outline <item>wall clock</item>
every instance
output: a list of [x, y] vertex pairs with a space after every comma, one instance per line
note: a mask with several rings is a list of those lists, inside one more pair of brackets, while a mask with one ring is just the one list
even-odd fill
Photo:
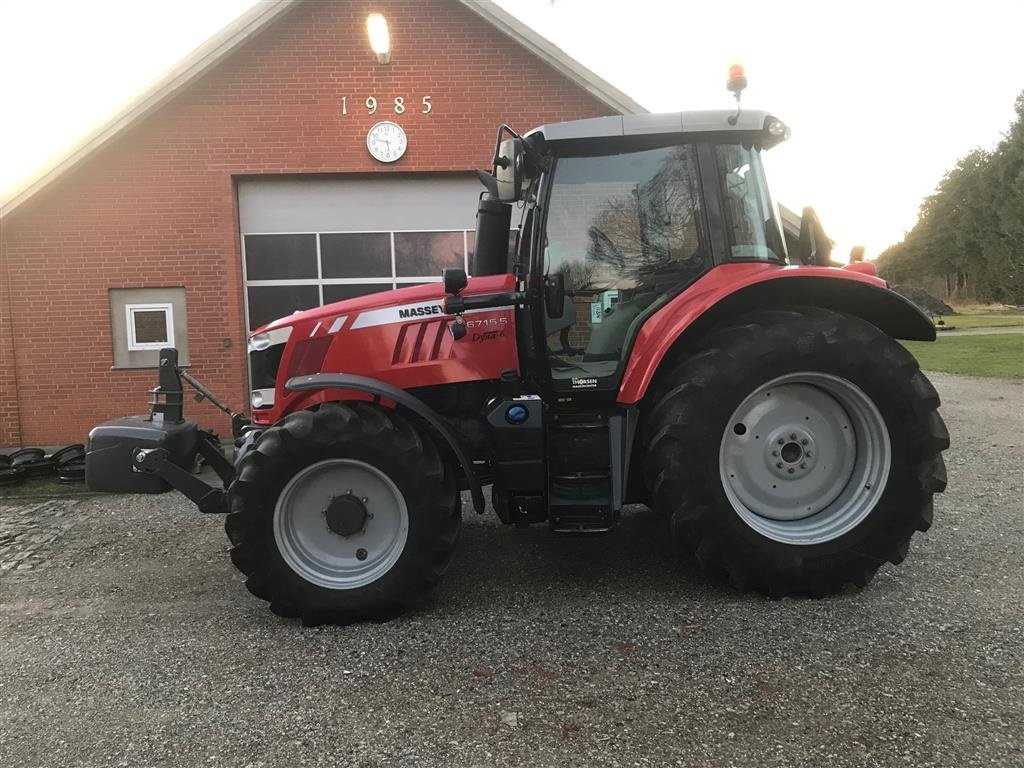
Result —
[[403, 156], [407, 147], [407, 139], [404, 129], [399, 125], [390, 121], [381, 121], [372, 126], [367, 133], [366, 143], [369, 152], [376, 160], [386, 163], [395, 162]]

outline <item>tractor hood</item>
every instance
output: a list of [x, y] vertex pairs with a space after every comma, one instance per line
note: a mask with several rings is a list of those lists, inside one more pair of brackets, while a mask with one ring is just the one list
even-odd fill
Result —
[[[342, 315], [350, 316], [353, 323], [359, 315], [370, 311], [394, 308], [397, 313], [408, 306], [436, 300], [439, 309], [434, 315], [443, 315], [440, 305], [444, 295], [442, 284], [437, 282], [384, 291], [328, 304], [323, 306], [295, 312], [259, 327], [250, 334], [250, 338], [270, 331], [287, 327], [314, 327], [316, 323], [334, 319]], [[463, 295], [470, 295], [513, 290], [514, 278], [508, 274], [470, 278]], [[422, 315], [418, 313], [410, 319]]]
[[[440, 282], [366, 295], [295, 313], [262, 326], [249, 336], [248, 349], [253, 423], [273, 424], [287, 413], [332, 400], [359, 399], [358, 394], [335, 391], [292, 392], [285, 385], [290, 378], [321, 373], [347, 373], [370, 378], [404, 389], [469, 381], [498, 380], [504, 370], [519, 368], [515, 342], [515, 318], [512, 306], [467, 312], [465, 337], [456, 340], [449, 331], [450, 317], [443, 310], [444, 289]], [[511, 273], [471, 278], [461, 295], [490, 294], [514, 290], [516, 280]]]

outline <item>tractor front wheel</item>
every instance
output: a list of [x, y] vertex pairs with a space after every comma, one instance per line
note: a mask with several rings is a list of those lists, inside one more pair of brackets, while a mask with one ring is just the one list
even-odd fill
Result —
[[364, 404], [325, 404], [317, 410], [294, 413], [264, 432], [238, 463], [236, 479], [229, 489], [230, 513], [224, 526], [233, 545], [231, 560], [247, 577], [246, 585], [253, 594], [270, 602], [271, 610], [280, 615], [301, 618], [307, 624], [365, 619], [385, 619], [422, 597], [436, 584], [451, 558], [461, 522], [461, 504], [453, 479], [431, 438], [396, 413]]
[[646, 478], [655, 508], [667, 513], [675, 542], [709, 571], [726, 575], [739, 587], [751, 586], [777, 596], [793, 593], [824, 595], [839, 591], [847, 583], [864, 586], [884, 562], [900, 563], [906, 555], [913, 532], [927, 530], [932, 520], [932, 494], [945, 488], [945, 468], [940, 454], [949, 444], [948, 433], [937, 411], [939, 397], [907, 351], [875, 327], [857, 318], [816, 308], [755, 312], [709, 334], [695, 351], [657, 381], [652, 411], [645, 416]]

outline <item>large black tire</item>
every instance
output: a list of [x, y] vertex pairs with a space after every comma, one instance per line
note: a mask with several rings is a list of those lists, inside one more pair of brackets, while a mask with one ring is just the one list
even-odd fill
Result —
[[[819, 596], [838, 592], [848, 583], [865, 586], [884, 562], [899, 563], [906, 557], [913, 532], [927, 530], [932, 523], [932, 496], [946, 487], [946, 474], [941, 452], [949, 446], [949, 435], [938, 411], [939, 397], [911, 354], [876, 327], [856, 317], [815, 308], [802, 308], [790, 311], [760, 311], [743, 316], [712, 332], [654, 383], [650, 409], [644, 415], [644, 476], [655, 508], [668, 516], [673, 542], [709, 573], [728, 577], [737, 587], [759, 589], [776, 598], [792, 593]], [[728, 497], [720, 470], [720, 454], [726, 429], [742, 429], [730, 423], [737, 408], [763, 384], [800, 372], [820, 372], [852, 383], [873, 401], [891, 441], [891, 463], [884, 491], [856, 527], [821, 543], [785, 542], [769, 538], [744, 521]]]
[[[261, 434], [253, 447], [238, 462], [236, 479], [229, 488], [230, 511], [224, 526], [233, 546], [230, 559], [247, 578], [246, 585], [253, 595], [268, 601], [273, 612], [284, 617], [300, 617], [305, 624], [387, 619], [421, 600], [437, 584], [451, 560], [461, 524], [461, 501], [451, 473], [432, 440], [394, 411], [360, 404], [325, 404], [316, 410], [293, 413]], [[311, 582], [288, 564], [275, 533], [275, 516], [279, 499], [291, 479], [310, 466], [331, 459], [355, 460], [375, 468], [397, 486], [407, 508], [408, 532], [398, 560], [372, 583], [348, 588], [328, 588]], [[323, 537], [337, 536], [324, 522]]]

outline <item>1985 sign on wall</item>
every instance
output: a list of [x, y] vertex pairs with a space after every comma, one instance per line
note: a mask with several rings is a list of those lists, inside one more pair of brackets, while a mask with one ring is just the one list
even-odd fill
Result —
[[[391, 109], [394, 114], [402, 115], [411, 108], [411, 104], [407, 104], [404, 96], [396, 96], [380, 102], [375, 96], [368, 96], [363, 103], [366, 110], [366, 114], [373, 115], [380, 109]], [[422, 96], [418, 106], [421, 114], [429, 114], [433, 108], [431, 95]], [[348, 116], [347, 96], [341, 98], [341, 116]]]

